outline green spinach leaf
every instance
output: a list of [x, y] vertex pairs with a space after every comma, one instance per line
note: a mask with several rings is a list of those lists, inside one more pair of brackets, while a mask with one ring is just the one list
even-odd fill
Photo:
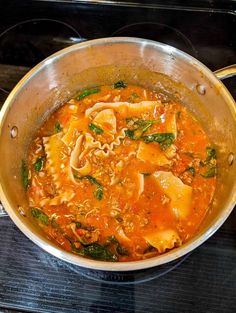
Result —
[[34, 168], [37, 172], [41, 171], [41, 170], [43, 167], [45, 160], [45, 156], [40, 156], [42, 157], [38, 157], [35, 162], [34, 164]]
[[88, 175], [84, 175], [86, 176], [83, 176], [79, 179], [88, 179], [90, 182], [91, 183], [97, 186], [98, 187], [102, 187], [102, 185], [95, 179], [97, 178], [93, 178], [95, 177]]
[[[157, 122], [154, 120], [148, 120], [138, 119], [133, 121], [133, 128], [135, 129], [129, 129], [125, 131], [126, 136], [133, 140], [135, 140], [140, 139], [145, 132], [154, 124]], [[131, 123], [129, 122], [132, 121], [132, 119], [127, 118], [126, 121], [127, 123]]]
[[126, 137], [131, 138], [129, 139], [135, 140], [134, 134], [134, 130], [128, 130], [130, 129], [126, 130], [125, 129], [125, 133]]
[[81, 100], [86, 97], [92, 94], [94, 94], [100, 92], [100, 88], [94, 88], [92, 89], [86, 90], [84, 91], [76, 97], [77, 100]]
[[63, 128], [62, 128], [61, 124], [57, 121], [54, 126], [54, 130], [56, 134], [57, 133], [61, 132]]
[[21, 167], [21, 179], [23, 187], [25, 191], [27, 190], [30, 184], [29, 175], [29, 171], [28, 166], [25, 160], [22, 160]]
[[206, 178], [210, 178], [216, 176], [217, 172], [217, 167], [215, 166], [211, 167], [210, 167], [204, 172], [206, 173], [201, 174], [202, 176]]
[[155, 133], [157, 134], [153, 134], [145, 136], [142, 137], [145, 142], [148, 143], [157, 142], [159, 143], [162, 150], [166, 150], [169, 146], [170, 147], [173, 142], [175, 138], [174, 134], [172, 133]]
[[98, 134], [102, 134], [104, 132], [102, 128], [99, 127], [92, 123], [89, 124], [89, 129], [95, 133]]
[[195, 176], [196, 172], [195, 168], [193, 167], [189, 167], [185, 170], [188, 171], [193, 175], [191, 176]]
[[103, 188], [99, 187], [101, 188], [97, 188], [97, 189], [94, 193], [95, 197], [99, 200], [102, 200], [103, 196]]
[[106, 246], [103, 246], [97, 243], [93, 243], [80, 249], [78, 249], [76, 250], [78, 254], [85, 256], [90, 257], [93, 259], [105, 261], [117, 261], [118, 259], [116, 255], [111, 253]]
[[49, 223], [49, 217], [41, 210], [37, 208], [31, 208], [31, 213], [33, 217], [38, 219], [41, 223], [47, 226]]
[[76, 228], [81, 228], [82, 226], [81, 222], [75, 222], [76, 226]]
[[205, 161], [207, 163], [211, 161], [212, 160], [217, 158], [216, 153], [216, 149], [209, 147], [206, 148], [207, 157]]
[[129, 254], [129, 253], [127, 249], [123, 247], [119, 244], [119, 246], [118, 244], [116, 250], [119, 255], [124, 256], [128, 256]]
[[128, 99], [129, 102], [133, 103], [135, 99], [140, 98], [140, 96], [136, 93], [132, 93]]
[[114, 84], [113, 86], [115, 89], [120, 88], [126, 88], [127, 87], [127, 83], [121, 80], [115, 83]]

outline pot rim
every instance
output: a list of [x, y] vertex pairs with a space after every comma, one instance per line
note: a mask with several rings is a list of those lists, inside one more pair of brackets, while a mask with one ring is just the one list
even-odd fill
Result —
[[[236, 192], [233, 196], [226, 207], [220, 212], [218, 217], [205, 232], [196, 236], [192, 242], [187, 242], [181, 246], [164, 254], [148, 259], [136, 261], [124, 262], [108, 262], [89, 259], [70, 253], [61, 249], [45, 238], [39, 236], [26, 226], [10, 205], [1, 185], [0, 186], [0, 198], [6, 210], [10, 217], [17, 226], [27, 237], [44, 250], [66, 262], [79, 266], [96, 270], [113, 271], [119, 272], [140, 270], [165, 264], [183, 256], [190, 252], [199, 246], [215, 233], [227, 218], [233, 209], [236, 202]], [[89, 47], [103, 45], [129, 43], [144, 46], [152, 46], [166, 53], [179, 56], [203, 73], [209, 81], [210, 81], [216, 86], [220, 86], [221, 93], [230, 107], [232, 114], [236, 115], [236, 107], [232, 96], [222, 82], [218, 80], [214, 73], [198, 60], [184, 52], [172, 46], [155, 41], [140, 38], [130, 37], [110, 37], [86, 41], [63, 49], [51, 55], [39, 63], [33, 68], [21, 79], [8, 96], [0, 112], [0, 135], [6, 117], [12, 103], [25, 85], [40, 71], [49, 64], [72, 52]]]

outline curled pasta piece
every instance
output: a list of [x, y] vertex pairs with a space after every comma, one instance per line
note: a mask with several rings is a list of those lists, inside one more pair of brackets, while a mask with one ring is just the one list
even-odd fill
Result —
[[142, 101], [138, 103], [120, 102], [110, 102], [112, 103], [100, 102], [96, 103], [95, 105], [85, 111], [85, 116], [87, 117], [92, 113], [95, 111], [99, 111], [103, 109], [113, 109], [121, 114], [126, 116], [130, 114], [130, 115], [139, 114], [145, 112], [147, 112], [147, 110], [154, 109], [155, 107], [160, 105], [162, 103], [159, 101]]
[[116, 118], [113, 110], [111, 109], [107, 109], [100, 111], [93, 120], [93, 123], [101, 127], [103, 130], [112, 134], [115, 134], [116, 132]]
[[131, 241], [129, 237], [126, 235], [122, 226], [118, 226], [116, 230], [117, 230], [117, 232], [118, 238], [125, 242], [129, 242]]
[[[53, 205], [59, 205], [63, 203], [67, 203], [74, 197], [75, 193], [73, 190], [69, 189], [64, 190], [63, 185], [65, 180], [70, 181], [70, 175], [67, 174], [70, 172], [70, 168], [66, 162], [62, 163], [65, 156], [64, 152], [67, 148], [61, 139], [62, 135], [63, 134], [59, 133], [48, 137], [44, 137], [43, 142], [46, 155], [46, 168], [49, 175], [51, 176], [54, 183], [57, 194], [55, 197], [42, 199], [40, 202], [41, 207], [46, 204]], [[64, 174], [62, 179], [61, 180], [62, 174]]]
[[101, 143], [100, 142], [95, 140], [91, 134], [87, 133], [85, 133], [84, 136], [84, 141], [79, 158], [81, 161], [85, 155], [92, 149], [100, 148], [101, 147]]
[[86, 158], [85, 163], [84, 165], [80, 167], [74, 168], [76, 171], [77, 172], [82, 176], [88, 175], [91, 172], [92, 168], [92, 167], [89, 161]]
[[47, 159], [47, 162], [46, 167], [49, 174], [51, 175], [55, 185], [56, 189], [58, 190], [62, 184], [60, 180], [60, 175], [62, 171], [66, 171], [66, 168], [62, 169], [62, 164], [63, 152], [66, 148], [64, 144], [61, 139], [61, 133], [59, 133], [48, 137], [43, 137], [43, 142], [46, 155]]
[[180, 237], [176, 231], [172, 229], [166, 229], [168, 230], [164, 230], [156, 231], [156, 232], [145, 235], [144, 238], [149, 244], [157, 249], [159, 253], [163, 253], [168, 249], [172, 249], [172, 248], [180, 246], [182, 243], [182, 241]]
[[[81, 157], [83, 150], [83, 140], [85, 136], [84, 135], [80, 135], [77, 139], [75, 146], [75, 147], [72, 152], [70, 158], [70, 167], [72, 168], [78, 173], [82, 176], [88, 175], [91, 172], [92, 168], [92, 167], [90, 163], [87, 159], [85, 159], [85, 163], [81, 166], [80, 165], [82, 157], [81, 159]], [[90, 149], [91, 147], [89, 144], [87, 147], [85, 146], [86, 151], [88, 150], [88, 146]]]
[[165, 194], [171, 199], [170, 204], [170, 208], [177, 218], [182, 219], [186, 218], [190, 212], [192, 200], [192, 187], [189, 186], [184, 184], [181, 180], [170, 172], [160, 171], [153, 173], [155, 180], [164, 194]]
[[77, 138], [75, 146], [71, 154], [70, 159], [70, 166], [76, 170], [78, 170], [78, 165], [80, 157], [82, 150], [82, 145], [84, 136], [82, 135], [81, 135]]

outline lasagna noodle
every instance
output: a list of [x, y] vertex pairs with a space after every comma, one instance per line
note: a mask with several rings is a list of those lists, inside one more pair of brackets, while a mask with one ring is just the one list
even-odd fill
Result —
[[116, 132], [116, 118], [113, 110], [111, 109], [107, 109], [100, 111], [93, 120], [93, 123], [96, 125], [100, 126], [104, 132], [106, 132], [110, 133], [114, 135]]
[[184, 219], [189, 215], [191, 207], [192, 201], [192, 187], [189, 186], [184, 184], [181, 180], [170, 172], [160, 171], [153, 173], [154, 178], [162, 192], [167, 195], [170, 199], [170, 206], [172, 211], [176, 217], [176, 218], [180, 219]]
[[85, 111], [85, 116], [87, 117], [92, 113], [95, 111], [99, 111], [103, 109], [109, 109], [107, 108], [113, 109], [118, 112], [125, 117], [131, 115], [140, 114], [149, 110], [154, 110], [155, 107], [161, 105], [161, 102], [157, 101], [142, 101], [138, 103], [120, 102], [109, 103], [101, 102], [96, 103], [95, 105]]
[[[68, 181], [68, 167], [66, 163], [62, 163], [62, 159], [65, 157], [64, 152], [66, 148], [65, 144], [61, 141], [62, 133], [58, 133], [49, 137], [43, 137], [43, 142], [46, 155], [46, 166], [48, 174], [51, 176], [55, 186], [57, 195], [53, 198], [46, 198], [41, 201], [42, 205], [49, 204], [53, 205], [57, 205], [71, 200], [75, 194], [75, 192], [68, 188], [65, 190], [63, 186], [66, 178]], [[63, 178], [61, 177], [63, 173]]]
[[181, 239], [177, 232], [175, 230], [171, 229], [164, 229], [166, 230], [161, 230], [145, 235], [144, 238], [149, 244], [157, 249], [159, 253], [163, 253], [167, 250], [176, 247], [180, 246], [182, 243]]
[[155, 143], [151, 145], [140, 141], [137, 153], [137, 158], [145, 162], [149, 162], [155, 165], [159, 166], [170, 165], [172, 162], [168, 159], [166, 157], [163, 151], [160, 149], [159, 144], [155, 144]]

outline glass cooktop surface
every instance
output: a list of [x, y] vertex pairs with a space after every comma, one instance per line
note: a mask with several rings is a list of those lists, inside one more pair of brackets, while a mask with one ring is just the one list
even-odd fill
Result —
[[[222, 227], [206, 242], [187, 256], [163, 266], [141, 271], [122, 273], [113, 273], [82, 269], [64, 262], [46, 253], [22, 234], [7, 215], [0, 217], [0, 312], [41, 312], [45, 313], [64, 312], [165, 312], [198, 313], [235, 312], [236, 302], [236, 214], [234, 210]], [[90, 39], [115, 36], [127, 36], [151, 39], [169, 44], [186, 52], [198, 59], [213, 71], [236, 62], [236, 5], [235, 1], [189, 1], [187, 8], [179, 1], [151, 1], [125, 1], [16, 1], [0, 2], [0, 104], [2, 104], [13, 87], [28, 70], [51, 54], [65, 47]], [[236, 100], [236, 78], [231, 78], [223, 81]]]

